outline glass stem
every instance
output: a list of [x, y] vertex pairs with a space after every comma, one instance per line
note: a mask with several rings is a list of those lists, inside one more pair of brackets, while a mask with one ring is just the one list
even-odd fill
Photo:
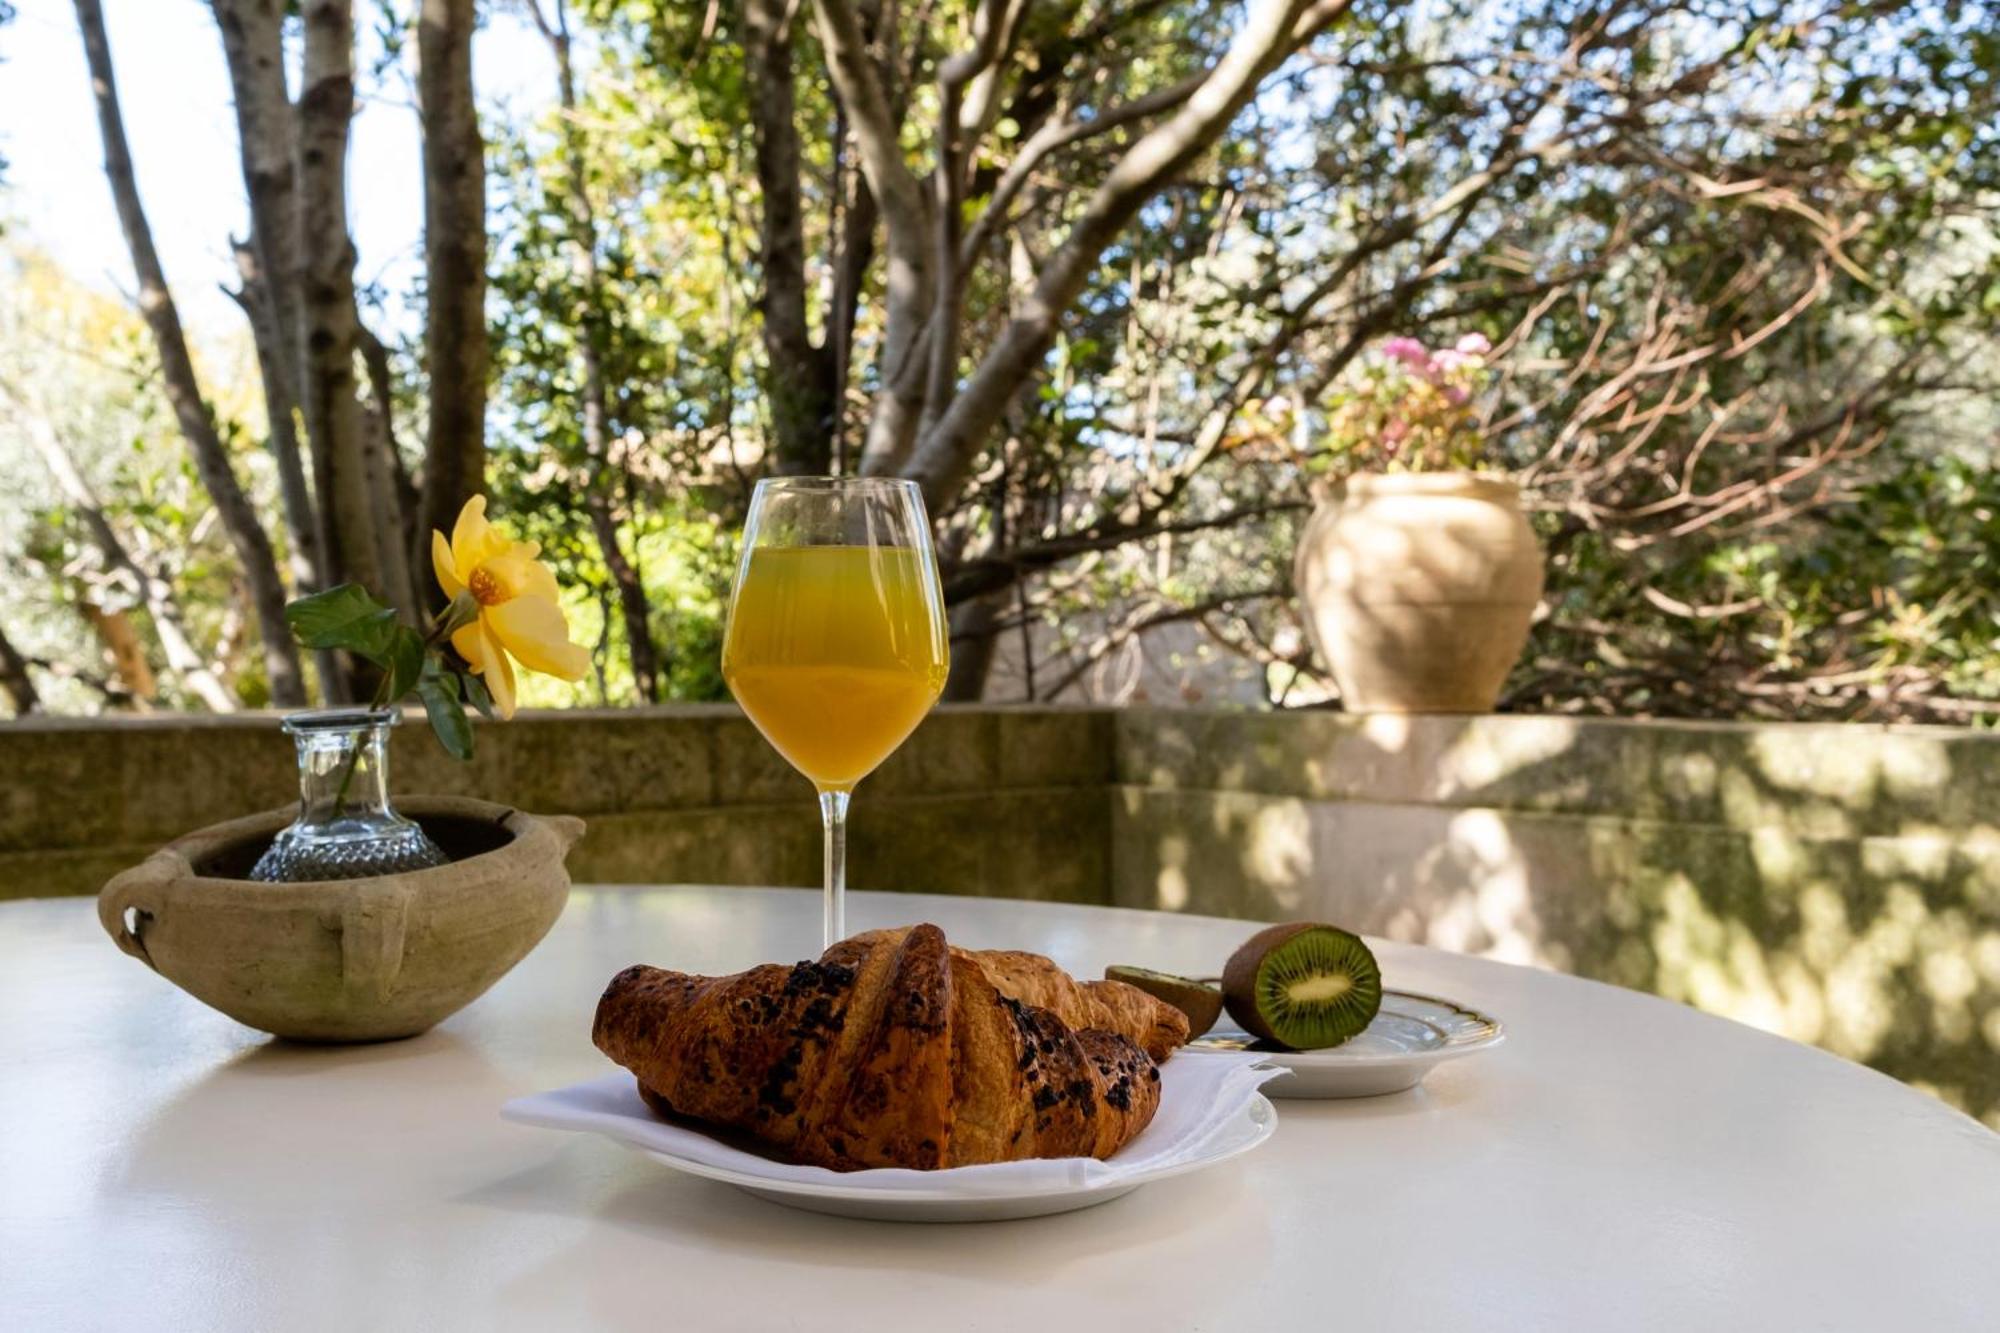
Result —
[[844, 905], [846, 848], [846, 824], [851, 792], [845, 789], [824, 789], [819, 795], [824, 833], [824, 946], [829, 948], [846, 937]]

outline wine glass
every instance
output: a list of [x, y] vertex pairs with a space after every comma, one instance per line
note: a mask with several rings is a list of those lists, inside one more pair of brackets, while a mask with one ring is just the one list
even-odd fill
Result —
[[722, 673], [739, 705], [776, 750], [817, 787], [825, 835], [824, 930], [827, 947], [844, 938], [845, 822], [853, 788], [903, 742], [933, 706], [944, 686], [950, 652], [940, 584], [922, 493], [913, 482], [876, 478], [788, 477], [760, 480], [752, 495], [722, 648]]

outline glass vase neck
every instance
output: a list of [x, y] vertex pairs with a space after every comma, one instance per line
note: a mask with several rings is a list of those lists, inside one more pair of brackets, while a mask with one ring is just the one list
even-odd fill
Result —
[[388, 795], [388, 730], [400, 720], [397, 709], [346, 708], [317, 710], [288, 715], [282, 725], [295, 738], [299, 769], [301, 822], [317, 823], [354, 819], [369, 820], [393, 818]]

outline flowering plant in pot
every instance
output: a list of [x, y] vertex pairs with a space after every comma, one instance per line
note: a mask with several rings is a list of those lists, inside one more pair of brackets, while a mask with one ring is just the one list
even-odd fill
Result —
[[1437, 350], [1407, 336], [1390, 338], [1358, 359], [1326, 398], [1326, 435], [1299, 460], [1316, 482], [1316, 506], [1300, 537], [1294, 576], [1308, 632], [1352, 712], [1489, 712], [1523, 646], [1543, 585], [1542, 557], [1511, 478], [1481, 468], [1483, 448], [1475, 402], [1491, 378], [1489, 341], [1475, 333]]
[[420, 827], [390, 809], [387, 787], [387, 732], [397, 720], [396, 703], [413, 694], [421, 702], [430, 728], [444, 749], [460, 761], [472, 757], [473, 736], [465, 708], [469, 705], [489, 718], [511, 718], [516, 702], [515, 661], [524, 669], [575, 682], [585, 675], [589, 656], [570, 640], [555, 581], [536, 544], [514, 541], [486, 519], [484, 497], [474, 496], [463, 506], [451, 537], [432, 532], [433, 573], [449, 601], [423, 631], [401, 622], [394, 611], [351, 582], [293, 601], [285, 611], [297, 639], [308, 649], [346, 651], [373, 664], [379, 673], [375, 695], [367, 708], [335, 708], [292, 714], [284, 724], [297, 740], [301, 787], [300, 817], [278, 835], [250, 872], [251, 879], [270, 881], [347, 878], [440, 865], [447, 859]]
[[311, 1041], [378, 1041], [422, 1032], [485, 991], [547, 934], [568, 896], [565, 854], [584, 827], [574, 818], [535, 816], [485, 801], [451, 797], [405, 798], [401, 813], [389, 803], [386, 741], [400, 701], [414, 695], [443, 748], [460, 760], [471, 757], [473, 738], [466, 707], [503, 719], [515, 712], [515, 666], [572, 680], [584, 675], [588, 656], [569, 639], [554, 580], [534, 544], [514, 541], [488, 522], [477, 496], [461, 512], [451, 537], [433, 534], [433, 569], [449, 603], [421, 629], [408, 624], [358, 586], [344, 585], [293, 601], [287, 619], [306, 648], [344, 650], [376, 665], [380, 682], [369, 705], [294, 713], [284, 720], [297, 743], [301, 793], [298, 807], [252, 815], [187, 834], [111, 880], [99, 894], [100, 922], [119, 947], [212, 1007], [265, 1032]]

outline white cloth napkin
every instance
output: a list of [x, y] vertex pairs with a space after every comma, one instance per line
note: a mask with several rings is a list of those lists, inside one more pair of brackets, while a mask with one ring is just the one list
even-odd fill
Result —
[[1256, 1054], [1235, 1057], [1206, 1054], [1169, 1060], [1162, 1068], [1161, 1107], [1148, 1127], [1109, 1162], [1088, 1158], [1046, 1159], [934, 1170], [882, 1169], [842, 1172], [775, 1161], [724, 1143], [694, 1128], [660, 1120], [640, 1098], [631, 1074], [624, 1072], [510, 1101], [500, 1110], [504, 1119], [530, 1125], [596, 1133], [641, 1149], [773, 1181], [959, 1197], [1007, 1196], [1051, 1190], [1108, 1186], [1122, 1178], [1172, 1167], [1196, 1157], [1211, 1138], [1245, 1114], [1261, 1084], [1284, 1071], [1263, 1065]]

